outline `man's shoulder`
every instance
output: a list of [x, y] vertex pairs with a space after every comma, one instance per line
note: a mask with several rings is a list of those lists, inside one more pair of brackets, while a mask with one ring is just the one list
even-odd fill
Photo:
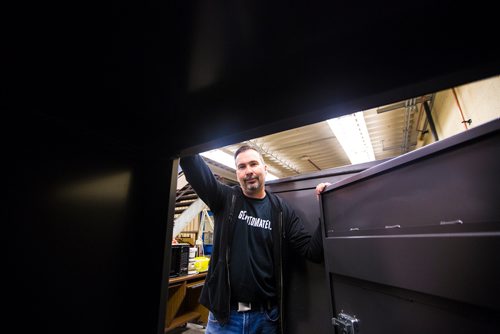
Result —
[[274, 193], [270, 191], [266, 191], [267, 196], [268, 195], [271, 202], [274, 206], [276, 206], [281, 209], [289, 207], [288, 206], [288, 205], [284, 199], [277, 194]]

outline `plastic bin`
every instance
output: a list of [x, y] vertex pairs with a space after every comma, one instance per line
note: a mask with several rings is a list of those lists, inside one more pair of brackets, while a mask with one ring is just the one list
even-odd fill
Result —
[[204, 254], [206, 255], [210, 255], [212, 253], [212, 249], [213, 245], [211, 244], [205, 244], [204, 247]]

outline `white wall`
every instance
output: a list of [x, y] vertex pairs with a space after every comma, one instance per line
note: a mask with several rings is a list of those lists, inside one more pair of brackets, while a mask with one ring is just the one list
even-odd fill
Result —
[[[460, 86], [454, 88], [459, 103], [465, 120], [472, 119], [471, 125], [467, 124], [468, 129], [500, 117], [500, 75], [491, 78], [475, 82]], [[462, 118], [459, 107], [453, 93], [452, 89], [448, 89], [437, 93], [434, 102], [432, 113], [439, 139], [443, 139], [466, 130]], [[426, 141], [432, 141], [432, 136], [426, 136]]]

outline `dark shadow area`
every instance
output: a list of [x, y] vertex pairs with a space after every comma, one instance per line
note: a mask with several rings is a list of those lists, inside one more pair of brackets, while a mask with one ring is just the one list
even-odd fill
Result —
[[6, 327], [22, 332], [57, 333], [160, 333], [163, 268], [168, 265], [169, 249], [164, 250], [172, 229], [171, 191], [173, 162], [171, 158], [311, 123], [344, 114], [499, 74], [496, 13], [491, 4], [473, 3], [461, 7], [450, 1], [393, 2], [364, 5], [335, 2], [325, 5], [271, 3], [262, 1], [240, 1], [224, 4], [183, 1], [118, 2], [10, 4], [2, 12], [2, 114], [3, 166], [7, 200], [1, 217], [7, 242]]

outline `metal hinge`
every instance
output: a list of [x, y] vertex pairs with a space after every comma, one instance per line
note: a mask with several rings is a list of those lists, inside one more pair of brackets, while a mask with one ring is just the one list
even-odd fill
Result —
[[359, 333], [359, 326], [360, 320], [355, 317], [357, 316], [351, 316], [347, 314], [342, 311], [338, 314], [336, 318], [332, 318], [332, 324], [338, 328], [338, 333], [343, 334], [354, 334]]

